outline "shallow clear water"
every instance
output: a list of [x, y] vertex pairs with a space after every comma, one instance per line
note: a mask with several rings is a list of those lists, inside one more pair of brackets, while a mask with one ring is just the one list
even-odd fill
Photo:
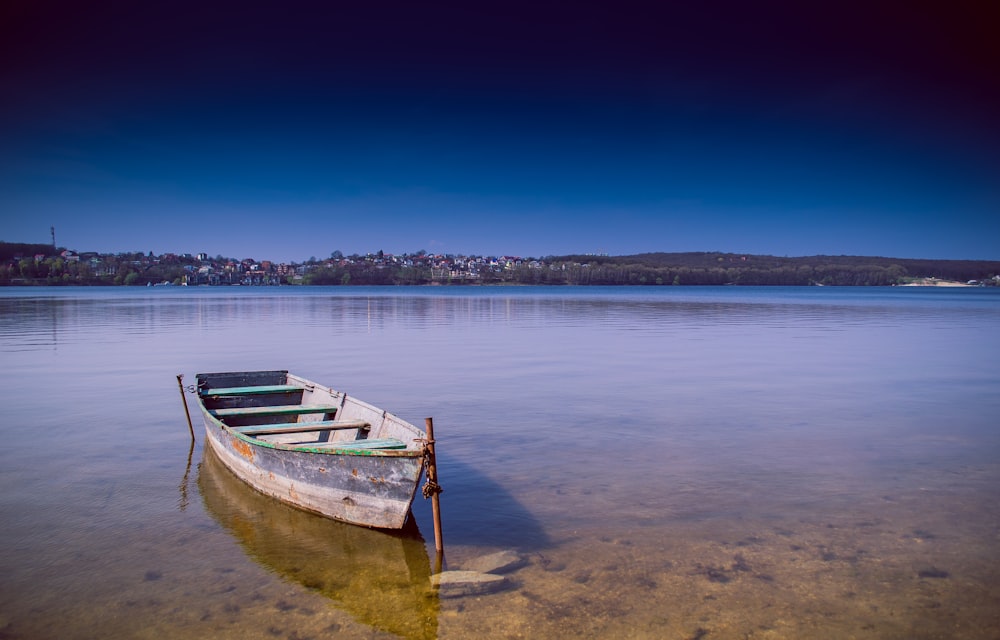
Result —
[[[144, 289], [0, 289], [0, 338], [4, 449], [0, 450], [0, 637], [316, 637], [335, 631], [344, 637], [848, 637], [995, 637], [1000, 593], [1000, 291], [987, 289], [685, 288], [156, 288]], [[448, 569], [498, 549], [515, 549], [526, 559], [499, 594], [439, 601], [423, 592], [429, 566], [414, 558], [412, 542], [362, 537], [233, 488], [213, 492], [200, 429], [193, 452], [175, 375], [193, 382], [195, 372], [283, 368], [351, 393], [418, 424], [433, 415], [438, 443]], [[418, 497], [414, 510], [419, 530], [431, 537], [429, 506]], [[283, 538], [289, 551], [273, 553]]]

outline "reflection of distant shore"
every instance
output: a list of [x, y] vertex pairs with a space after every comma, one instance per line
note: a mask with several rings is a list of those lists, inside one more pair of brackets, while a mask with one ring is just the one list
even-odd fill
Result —
[[922, 278], [909, 283], [904, 284], [899, 286], [912, 286], [961, 287], [965, 287], [976, 286], [961, 282], [948, 280], [942, 280], [935, 278]]

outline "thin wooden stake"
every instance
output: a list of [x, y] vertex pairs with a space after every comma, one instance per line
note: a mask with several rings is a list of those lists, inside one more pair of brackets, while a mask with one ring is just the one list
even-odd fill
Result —
[[186, 415], [192, 442], [192, 444], [195, 440], [195, 436], [186, 398], [182, 380], [183, 378], [183, 374], [178, 374], [177, 379]]
[[435, 542], [435, 546], [439, 561], [443, 556], [444, 551], [441, 522], [438, 478], [436, 462], [435, 443], [433, 432], [433, 419], [429, 417], [425, 419], [427, 438], [426, 446], [428, 463], [427, 474], [428, 485], [434, 488], [431, 495]]

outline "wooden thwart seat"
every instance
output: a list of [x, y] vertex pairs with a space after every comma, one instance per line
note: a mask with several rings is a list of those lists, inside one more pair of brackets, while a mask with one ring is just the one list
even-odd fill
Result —
[[241, 417], [287, 415], [296, 415], [320, 413], [335, 414], [340, 407], [337, 405], [277, 405], [273, 406], [232, 408], [223, 408], [212, 410], [213, 415], [219, 418], [230, 417]]
[[331, 442], [299, 443], [294, 446], [312, 449], [348, 449], [352, 450], [361, 449], [406, 449], [406, 444], [400, 440], [395, 438], [376, 439], [351, 440]]
[[232, 430], [242, 434], [251, 436], [272, 435], [317, 431], [351, 429], [370, 429], [370, 423], [362, 420], [341, 421], [329, 420], [327, 421], [301, 422], [230, 427]]
[[303, 387], [291, 385], [259, 385], [253, 386], [219, 388], [203, 390], [200, 394], [205, 397], [253, 395], [276, 393], [289, 393], [299, 391], [304, 391]]

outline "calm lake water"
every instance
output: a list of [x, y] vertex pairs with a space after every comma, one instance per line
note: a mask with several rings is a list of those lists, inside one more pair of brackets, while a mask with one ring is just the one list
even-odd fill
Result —
[[[897, 288], [198, 288], [160, 287], [140, 289], [0, 289], [0, 341], [4, 447], [0, 454], [0, 638], [447, 638], [480, 637], [615, 638], [997, 638], [1000, 620], [1000, 290]], [[197, 444], [192, 448], [175, 375], [248, 369], [287, 369], [360, 397], [418, 424], [433, 415], [438, 439], [447, 569], [462, 569], [492, 551], [514, 549], [523, 559], [497, 594], [439, 599], [426, 589], [433, 541], [429, 504], [418, 496], [414, 509], [417, 530], [397, 537], [331, 522], [278, 505], [237, 483], [202, 449], [203, 431], [195, 414]]]

